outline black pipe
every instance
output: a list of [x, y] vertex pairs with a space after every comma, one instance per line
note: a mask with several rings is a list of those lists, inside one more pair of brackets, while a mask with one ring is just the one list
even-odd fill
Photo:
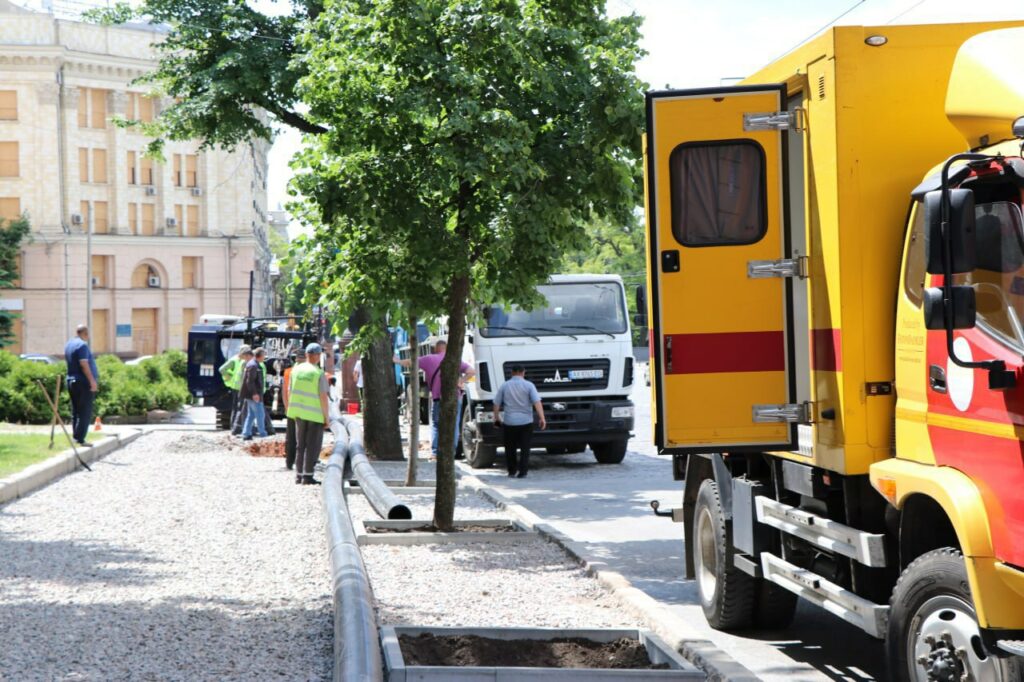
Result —
[[383, 482], [376, 473], [366, 456], [362, 436], [361, 422], [343, 415], [342, 420], [347, 430], [349, 439], [348, 460], [360, 488], [376, 513], [383, 518], [391, 520], [405, 520], [412, 519], [411, 511]]
[[349, 445], [346, 429], [337, 420], [332, 420], [331, 429], [335, 436], [335, 445], [328, 461], [322, 487], [322, 499], [326, 520], [326, 526], [334, 600], [334, 668], [333, 679], [337, 682], [381, 682], [384, 678], [381, 652], [371, 587], [357, 542], [343, 491], [343, 480]]

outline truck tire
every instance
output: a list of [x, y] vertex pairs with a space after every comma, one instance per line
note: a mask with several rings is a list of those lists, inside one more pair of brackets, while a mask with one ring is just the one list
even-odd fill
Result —
[[215, 426], [217, 430], [228, 430], [231, 426], [231, 412], [218, 410], [216, 413]]
[[787, 628], [793, 620], [797, 606], [797, 595], [767, 580], [755, 578], [757, 594], [753, 624], [753, 628], [767, 630], [779, 630]]
[[1024, 662], [1019, 658], [1000, 658], [986, 651], [982, 643], [962, 553], [950, 546], [929, 552], [915, 559], [901, 574], [890, 600], [890, 611], [885, 643], [890, 679], [896, 682], [921, 682], [934, 679], [960, 679], [985, 680], [1000, 682], [1021, 682], [1024, 678]]
[[718, 487], [714, 480], [708, 479], [702, 483], [697, 495], [692, 532], [692, 548], [697, 586], [702, 608], [709, 625], [720, 630], [733, 630], [747, 628], [752, 624], [757, 595], [755, 580], [732, 565], [733, 550], [718, 491]]
[[471, 404], [467, 404], [463, 415], [461, 440], [463, 454], [467, 463], [474, 469], [483, 469], [491, 467], [495, 458], [497, 448], [478, 441], [477, 434], [477, 425], [471, 418], [473, 413]]
[[627, 451], [628, 440], [622, 439], [600, 443], [592, 443], [590, 446], [598, 463], [605, 464], [616, 464], [622, 462]]

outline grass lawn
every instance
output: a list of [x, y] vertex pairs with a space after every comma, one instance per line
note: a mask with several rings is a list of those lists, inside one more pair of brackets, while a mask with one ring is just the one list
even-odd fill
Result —
[[[66, 439], [62, 432], [58, 429], [52, 450], [48, 448], [49, 442], [49, 434], [32, 434], [10, 433], [0, 434], [0, 477], [5, 477], [29, 466], [70, 448]], [[88, 432], [87, 443], [99, 440], [105, 435], [101, 433]]]

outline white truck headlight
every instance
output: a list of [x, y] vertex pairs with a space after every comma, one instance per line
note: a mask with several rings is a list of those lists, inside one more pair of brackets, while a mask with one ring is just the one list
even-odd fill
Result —
[[634, 406], [620, 406], [618, 407], [613, 407], [611, 411], [611, 418], [615, 419], [626, 418], [630, 418], [634, 416]]

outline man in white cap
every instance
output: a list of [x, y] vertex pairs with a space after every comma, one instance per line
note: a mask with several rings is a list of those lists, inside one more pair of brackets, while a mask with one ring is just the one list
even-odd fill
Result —
[[328, 382], [325, 374], [319, 365], [323, 349], [318, 343], [311, 343], [306, 348], [306, 361], [293, 367], [290, 374], [289, 397], [286, 416], [295, 421], [296, 443], [295, 467], [297, 484], [310, 485], [320, 483], [313, 478], [314, 469], [322, 447], [324, 430], [329, 423], [328, 414]]

